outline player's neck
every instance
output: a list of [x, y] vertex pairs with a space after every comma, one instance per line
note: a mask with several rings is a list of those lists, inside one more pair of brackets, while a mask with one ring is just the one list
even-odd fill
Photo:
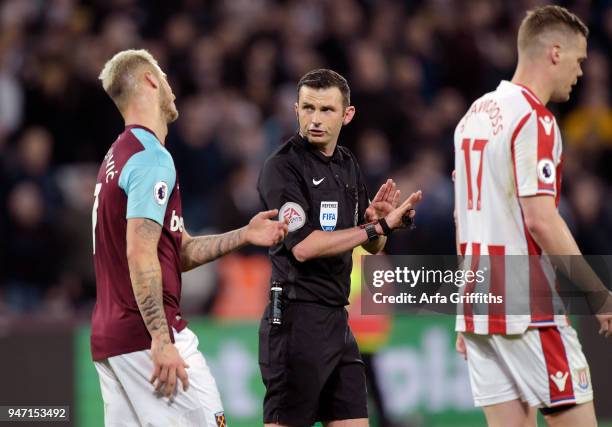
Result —
[[153, 115], [149, 114], [139, 114], [135, 112], [129, 112], [124, 115], [125, 125], [128, 126], [133, 125], [137, 125], [145, 127], [151, 130], [155, 135], [162, 145], [165, 145], [165, 139], [167, 135], [168, 131], [167, 124], [162, 120], [157, 119], [157, 120], [153, 118]]
[[539, 101], [546, 105], [550, 99], [551, 92], [545, 79], [542, 78], [541, 73], [527, 67], [518, 66], [516, 71], [511, 81], [512, 83], [524, 86], [536, 95]]

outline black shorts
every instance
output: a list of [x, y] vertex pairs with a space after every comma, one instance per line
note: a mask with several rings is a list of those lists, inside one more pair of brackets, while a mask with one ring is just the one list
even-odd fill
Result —
[[260, 324], [259, 339], [259, 363], [266, 392], [264, 400], [264, 422], [285, 424], [294, 427], [310, 426], [316, 422], [348, 419], [367, 418], [367, 405], [365, 371], [356, 341], [348, 325], [348, 314], [343, 307], [333, 308], [310, 303], [292, 303], [284, 306], [282, 325], [270, 325], [268, 319], [269, 306]]

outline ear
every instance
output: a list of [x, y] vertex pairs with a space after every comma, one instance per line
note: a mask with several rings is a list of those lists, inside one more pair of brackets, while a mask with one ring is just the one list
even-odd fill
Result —
[[353, 106], [349, 106], [345, 108], [345, 110], [343, 120], [343, 125], [348, 125], [352, 120], [356, 112], [355, 107]]
[[553, 44], [550, 51], [551, 58], [552, 64], [556, 65], [560, 62], [561, 58], [561, 46], [558, 44]]
[[156, 76], [150, 71], [145, 71], [143, 75], [144, 77], [145, 82], [147, 82], [152, 87], [156, 89], [159, 87], [159, 82]]
[[298, 103], [296, 103], [298, 102], [294, 103], [294, 110], [297, 116], [298, 112]]

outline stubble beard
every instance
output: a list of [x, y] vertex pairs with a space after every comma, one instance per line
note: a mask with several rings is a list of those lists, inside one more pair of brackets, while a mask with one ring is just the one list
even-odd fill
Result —
[[175, 106], [173, 106], [173, 101], [169, 97], [165, 97], [160, 104], [160, 109], [165, 120], [166, 120], [167, 125], [177, 120], [179, 114]]

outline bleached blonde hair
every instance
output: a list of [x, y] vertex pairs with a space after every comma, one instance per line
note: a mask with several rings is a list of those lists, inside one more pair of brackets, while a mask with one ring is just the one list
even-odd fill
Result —
[[105, 91], [110, 97], [122, 112], [125, 107], [127, 102], [136, 85], [136, 80], [137, 72], [144, 66], [150, 67], [157, 72], [162, 73], [155, 58], [146, 49], [131, 49], [119, 52], [112, 57], [104, 66], [99, 76]]

